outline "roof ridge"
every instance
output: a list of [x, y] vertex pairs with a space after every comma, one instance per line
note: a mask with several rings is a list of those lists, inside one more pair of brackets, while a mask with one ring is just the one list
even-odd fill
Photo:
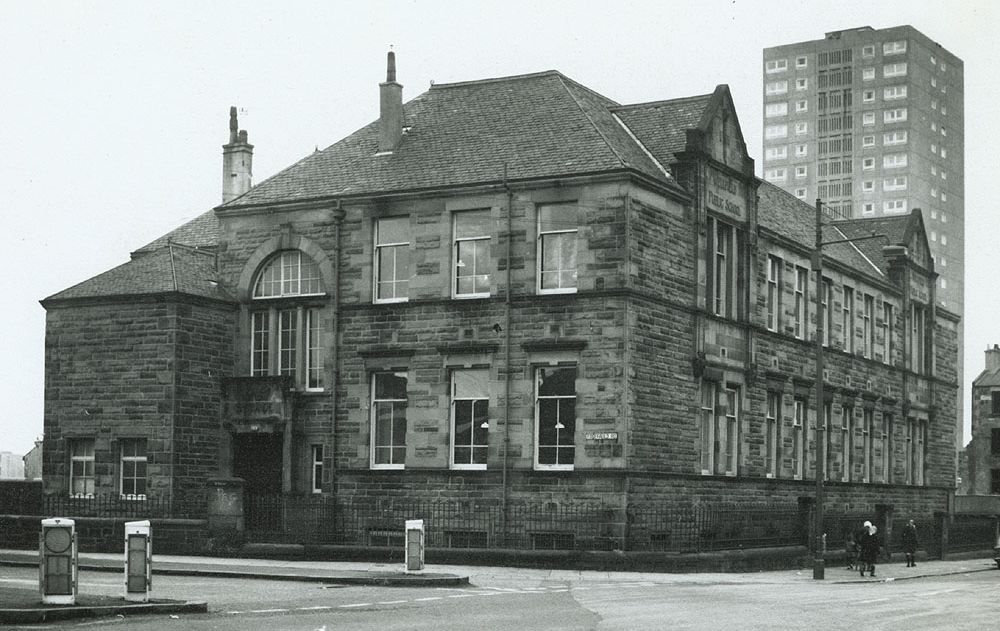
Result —
[[658, 106], [670, 104], [674, 104], [702, 99], [711, 98], [714, 93], [707, 93], [707, 94], [676, 98], [628, 104], [621, 104], [609, 109], [621, 110], [654, 106]]
[[565, 83], [566, 78], [559, 74], [558, 77], [563, 88], [577, 106], [607, 147], [615, 156], [621, 165], [626, 168], [633, 168], [628, 162], [613, 145], [609, 139], [599, 127], [577, 98]]
[[443, 83], [432, 83], [429, 89], [434, 90], [444, 89], [456, 87], [464, 87], [472, 85], [520, 80], [535, 78], [546, 76], [563, 76], [559, 71], [553, 69], [538, 72], [481, 79]]

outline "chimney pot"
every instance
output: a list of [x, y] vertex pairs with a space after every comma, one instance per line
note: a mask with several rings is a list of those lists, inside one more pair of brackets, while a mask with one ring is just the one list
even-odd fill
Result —
[[249, 144], [247, 130], [238, 130], [237, 108], [233, 105], [230, 109], [229, 126], [229, 143], [223, 145], [223, 204], [247, 192], [252, 184], [252, 162], [253, 146]]
[[390, 50], [387, 56], [387, 80], [379, 85], [380, 91], [379, 153], [391, 153], [397, 148], [402, 137], [403, 119], [402, 96], [402, 86], [396, 82], [396, 76], [395, 53]]

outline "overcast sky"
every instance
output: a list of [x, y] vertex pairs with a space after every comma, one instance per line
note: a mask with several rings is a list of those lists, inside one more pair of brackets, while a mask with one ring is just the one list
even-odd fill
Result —
[[126, 2], [60, 2], [0, 0], [0, 191], [7, 230], [3, 236], [0, 323], [4, 352], [0, 380], [5, 405], [0, 417], [0, 451], [26, 452], [43, 429], [44, 312], [38, 300], [127, 261], [130, 252], [221, 202], [221, 145], [228, 140], [228, 106], [241, 107], [240, 123], [254, 146], [254, 182], [259, 182], [316, 149], [328, 146], [378, 116], [378, 83], [384, 80], [386, 49], [393, 44], [405, 101], [425, 91], [431, 82], [453, 82], [555, 69], [620, 103], [633, 103], [709, 93], [718, 83], [730, 84], [751, 155], [761, 164], [761, 58], [764, 47], [820, 38], [828, 31], [863, 26], [882, 28], [908, 23], [965, 60], [967, 260], [965, 406], [968, 415], [968, 383], [983, 369], [983, 349], [1000, 341], [1000, 305], [997, 213], [990, 197], [998, 144], [995, 112], [1000, 101], [1000, 47], [994, 42], [1000, 26], [1000, 4], [984, 0], [887, 2], [843, 0], [836, 2], [709, 0], [630, 2], [289, 2]]

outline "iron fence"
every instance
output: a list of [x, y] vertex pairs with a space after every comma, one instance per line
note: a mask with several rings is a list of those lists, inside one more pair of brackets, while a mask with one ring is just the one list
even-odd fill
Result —
[[367, 546], [402, 546], [404, 522], [409, 519], [423, 519], [427, 547], [450, 548], [500, 548], [530, 550], [642, 550], [676, 552], [693, 552], [806, 544], [808, 517], [795, 505], [696, 504], [675, 506], [635, 505], [625, 508], [598, 503], [510, 502], [506, 516], [499, 502], [486, 500], [452, 501], [419, 501], [396, 498], [383, 498], [362, 501], [315, 497], [247, 494], [244, 501], [246, 526], [249, 538], [254, 541], [316, 543]]
[[146, 519], [151, 518], [188, 518], [203, 519], [206, 514], [206, 503], [204, 497], [177, 499], [147, 496], [123, 496], [116, 494], [102, 494], [83, 496], [72, 496], [60, 494], [43, 495], [35, 501], [17, 505], [0, 506], [0, 513], [48, 517], [61, 517], [74, 518], [85, 517]]

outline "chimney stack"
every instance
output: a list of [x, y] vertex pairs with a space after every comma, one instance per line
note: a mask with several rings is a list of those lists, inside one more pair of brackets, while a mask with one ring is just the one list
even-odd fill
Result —
[[253, 146], [248, 143], [247, 131], [238, 129], [237, 108], [233, 105], [230, 109], [229, 130], [229, 142], [223, 146], [223, 204], [243, 194], [249, 190], [252, 184], [252, 166]]
[[992, 348], [988, 348], [985, 353], [986, 354], [985, 361], [985, 370], [990, 371], [1000, 371], [1000, 345], [994, 344]]
[[395, 53], [390, 50], [387, 56], [387, 70], [386, 81], [380, 84], [380, 109], [378, 153], [391, 153], [397, 148], [402, 136], [403, 120], [402, 97], [402, 87], [396, 80]]

